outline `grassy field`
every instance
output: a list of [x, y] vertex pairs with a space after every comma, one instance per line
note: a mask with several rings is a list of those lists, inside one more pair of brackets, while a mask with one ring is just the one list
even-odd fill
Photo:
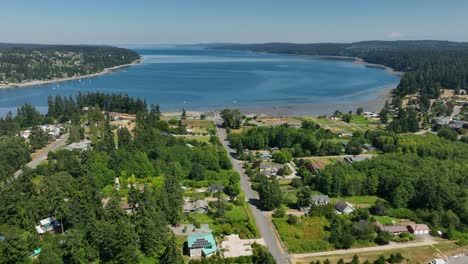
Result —
[[351, 123], [346, 123], [340, 120], [333, 120], [324, 118], [310, 117], [304, 117], [304, 119], [312, 120], [318, 124], [325, 129], [329, 129], [336, 133], [344, 132], [348, 132], [363, 131], [370, 129], [372, 130], [377, 129], [379, 125], [378, 122], [368, 119], [362, 116], [353, 116]]
[[[468, 246], [460, 247], [449, 241], [444, 241], [440, 243], [432, 246], [427, 246], [411, 248], [406, 248], [395, 250], [376, 251], [372, 252], [360, 253], [358, 255], [361, 263], [368, 259], [371, 263], [381, 255], [384, 255], [386, 259], [392, 254], [401, 253], [406, 259], [402, 264], [425, 264], [429, 261], [435, 258], [444, 258], [451, 255], [461, 253], [468, 253]], [[319, 260], [322, 264], [327, 259], [329, 259], [331, 263], [337, 263], [341, 257], [347, 264], [351, 261], [354, 254], [341, 254], [339, 255], [335, 255], [319, 257], [297, 259], [293, 260], [293, 263], [300, 263], [304, 264]]]
[[399, 220], [395, 218], [387, 216], [374, 216], [375, 219], [379, 222], [384, 225], [393, 225], [398, 224]]
[[356, 124], [377, 124], [380, 122], [370, 119], [366, 118], [368, 117], [353, 115], [352, 120], [351, 118], [351, 123]]
[[315, 252], [320, 251], [324, 251], [330, 249], [331, 247], [324, 239], [329, 233], [323, 229], [330, 224], [325, 218], [318, 217], [304, 218], [300, 218], [301, 223], [297, 225], [291, 225], [287, 223], [287, 217], [283, 218], [273, 218], [273, 222], [283, 242], [288, 249], [288, 252], [293, 253]]
[[338, 201], [343, 200], [356, 206], [362, 208], [364, 208], [372, 206], [376, 201], [380, 199], [379, 197], [375, 196], [353, 196], [349, 197], [345, 197], [335, 198], [331, 198], [331, 202], [335, 203]]

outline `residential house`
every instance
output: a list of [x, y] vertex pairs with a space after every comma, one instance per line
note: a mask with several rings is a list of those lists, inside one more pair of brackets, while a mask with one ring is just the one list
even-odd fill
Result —
[[260, 153], [260, 157], [263, 159], [268, 159], [272, 158], [272, 157], [269, 151], [261, 151]]
[[70, 150], [82, 150], [80, 151], [86, 150], [90, 150], [91, 148], [91, 142], [92, 141], [84, 139], [86, 140], [82, 140], [79, 142], [72, 143], [65, 147], [65, 149]]
[[206, 201], [204, 200], [197, 200], [193, 201], [189, 198], [185, 198], [184, 201], [183, 212], [184, 214], [195, 213], [207, 213], [208, 211], [208, 205]]
[[368, 151], [372, 151], [376, 149], [376, 148], [371, 145], [372, 144], [365, 143], [364, 145], [363, 143], [363, 148]]
[[35, 228], [37, 233], [41, 235], [47, 232], [55, 232], [56, 229], [60, 227], [60, 222], [52, 217], [48, 217], [39, 221], [39, 226], [38, 224]]
[[377, 221], [375, 224], [381, 231], [387, 232], [394, 235], [399, 235], [404, 232], [408, 232], [408, 228], [406, 226], [400, 225], [384, 225]]
[[274, 164], [261, 164], [259, 168], [260, 168], [260, 173], [264, 175], [269, 177], [275, 175], [277, 175], [278, 170], [284, 167], [282, 166], [284, 165]]
[[42, 251], [42, 248], [38, 248], [33, 251], [33, 253], [29, 256], [32, 258], [37, 259]]
[[25, 130], [20, 133], [21, 138], [26, 139], [28, 139], [29, 138], [31, 134], [31, 130], [27, 129], [29, 130]]
[[408, 225], [408, 229], [411, 233], [416, 234], [429, 234], [430, 230], [428, 226], [425, 224], [415, 224], [413, 225]]
[[455, 130], [457, 130], [463, 128], [468, 128], [468, 122], [464, 121], [451, 121], [449, 125], [449, 128]]
[[124, 203], [120, 205], [120, 208], [126, 212], [128, 214], [133, 214], [135, 210], [136, 211], [139, 207], [139, 204], [138, 203], [134, 206], [130, 203]]
[[352, 137], [353, 135], [353, 133], [349, 132], [342, 132], [338, 135], [341, 137]]
[[354, 208], [351, 204], [350, 204], [344, 201], [338, 201], [336, 204], [335, 208], [335, 212], [338, 214], [349, 214], [356, 210]]
[[191, 257], [208, 257], [212, 255], [216, 252], [217, 248], [216, 242], [214, 238], [212, 233], [209, 233], [205, 234], [196, 234], [188, 235], [188, 240], [187, 245], [190, 258]]
[[111, 120], [116, 121], [121, 119], [120, 115], [118, 114], [120, 113], [114, 112], [109, 112], [109, 116]]
[[310, 203], [306, 206], [299, 206], [299, 210], [307, 213], [310, 211], [311, 207], [312, 204], [318, 206], [322, 206], [330, 203], [330, 199], [329, 199], [328, 195], [313, 195], [311, 198], [311, 203]]
[[343, 159], [348, 163], [350, 163], [363, 161], [372, 157], [368, 156], [347, 156]]
[[313, 204], [317, 206], [319, 206], [326, 205], [330, 203], [330, 199], [328, 195], [313, 195], [311, 198]]
[[215, 192], [223, 191], [224, 189], [224, 185], [220, 184], [212, 184], [208, 186], [208, 191], [212, 193], [217, 193]]

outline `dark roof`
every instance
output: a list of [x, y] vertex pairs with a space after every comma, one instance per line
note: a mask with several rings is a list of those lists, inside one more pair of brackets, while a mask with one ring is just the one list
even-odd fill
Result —
[[347, 202], [343, 201], [338, 201], [336, 204], [335, 208], [337, 209], [335, 210], [342, 212], [349, 206]]
[[313, 195], [312, 197], [312, 201], [315, 202], [327, 202], [327, 204], [330, 200], [328, 196], [329, 195]]
[[224, 190], [224, 185], [220, 184], [212, 184], [208, 187], [209, 191], [220, 191]]

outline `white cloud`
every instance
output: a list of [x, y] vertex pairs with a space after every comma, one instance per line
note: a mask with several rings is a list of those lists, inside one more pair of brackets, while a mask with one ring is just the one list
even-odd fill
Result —
[[401, 32], [392, 32], [387, 36], [390, 38], [400, 38], [404, 36]]

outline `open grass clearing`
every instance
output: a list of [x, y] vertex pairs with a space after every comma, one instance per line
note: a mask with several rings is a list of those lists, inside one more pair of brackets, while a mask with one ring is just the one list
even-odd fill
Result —
[[395, 218], [388, 216], [374, 216], [375, 219], [379, 222], [384, 225], [395, 225], [399, 223], [399, 220]]
[[273, 218], [273, 222], [283, 242], [288, 249], [288, 252], [293, 253], [299, 253], [323, 251], [330, 249], [331, 245], [324, 240], [328, 235], [328, 232], [323, 229], [329, 225], [329, 221], [322, 217], [300, 218], [300, 223], [296, 225], [291, 225], [287, 223], [287, 217], [284, 218]]
[[356, 206], [359, 207], [363, 208], [372, 206], [376, 201], [382, 199], [376, 196], [350, 196], [348, 197], [337, 197], [331, 198], [331, 202], [335, 203], [338, 201], [343, 200]]

